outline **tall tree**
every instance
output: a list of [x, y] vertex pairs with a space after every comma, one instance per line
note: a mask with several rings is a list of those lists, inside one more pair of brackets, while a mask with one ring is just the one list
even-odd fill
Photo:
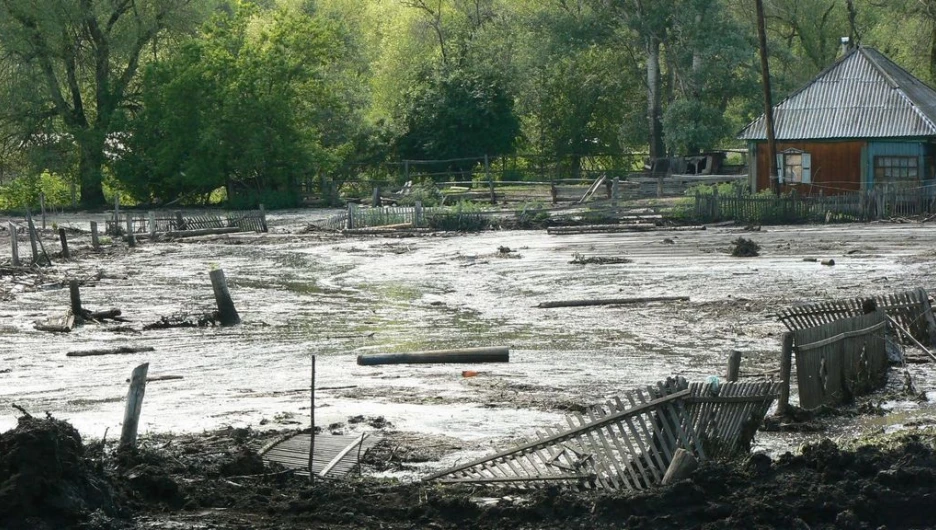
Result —
[[191, 0], [49, 0], [41, 2], [30, 0], [0, 0], [0, 46], [7, 52], [0, 60], [15, 64], [16, 75], [5, 77], [4, 82], [31, 86], [32, 90], [19, 96], [0, 112], [4, 120], [15, 123], [22, 128], [22, 137], [50, 134], [67, 135], [74, 146], [75, 172], [81, 187], [81, 202], [88, 207], [104, 204], [102, 180], [108, 140], [114, 129], [115, 120], [131, 96], [143, 53], [161, 34], [196, 19], [194, 5], [205, 5]]

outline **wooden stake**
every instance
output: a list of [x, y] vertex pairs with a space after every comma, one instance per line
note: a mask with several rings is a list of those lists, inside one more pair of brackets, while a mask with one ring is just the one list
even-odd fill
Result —
[[142, 404], [145, 392], [146, 379], [149, 363], [144, 363], [134, 369], [131, 376], [131, 381], [128, 393], [119, 447], [122, 449], [131, 449], [135, 448], [140, 415], [141, 415]]
[[414, 227], [418, 228], [422, 226], [423, 211], [423, 207], [421, 201], [416, 201], [414, 205]]
[[311, 418], [310, 445], [309, 452], [309, 470], [310, 482], [314, 485], [314, 475], [313, 466], [315, 442], [315, 391], [316, 369], [316, 355], [311, 355], [311, 384], [310, 388], [311, 392], [310, 414]]
[[488, 181], [490, 192], [490, 201], [492, 205], [496, 204], [496, 197], [495, 188], [494, 184], [493, 177], [490, 170], [489, 157], [485, 153], [484, 158], [485, 173]]
[[788, 414], [790, 405], [789, 400], [791, 385], [792, 366], [793, 344], [793, 335], [790, 331], [783, 334], [783, 342], [780, 363], [780, 381], [781, 385], [779, 394], [777, 414], [781, 415]]
[[70, 259], [70, 255], [67, 241], [66, 232], [64, 228], [59, 228], [58, 232], [59, 234], [62, 250], [62, 254], [63, 258], [67, 260]]
[[19, 256], [18, 246], [17, 229], [11, 220], [8, 224], [11, 240], [12, 265], [15, 267], [19, 267], [21, 264]]
[[185, 230], [185, 221], [181, 211], [174, 211], [174, 215], [176, 222], [176, 230], [180, 231]]
[[39, 249], [41, 246], [43, 256], [45, 259], [46, 264], [51, 265], [51, 261], [45, 251], [40, 239], [30, 212], [31, 211], [27, 210], [27, 221], [32, 251], [32, 259], [34, 264], [40, 264], [39, 255]]
[[230, 295], [222, 268], [210, 271], [210, 277], [214, 293], [219, 314], [219, 319], [222, 326], [238, 325], [241, 321]]
[[79, 281], [75, 279], [69, 280], [69, 286], [71, 309], [73, 314], [77, 316], [83, 315], [82, 304], [80, 296]]
[[91, 220], [90, 225], [91, 229], [92, 247], [96, 250], [100, 248], [100, 245], [97, 222]]
[[152, 240], [154, 239], [157, 231], [157, 226], [156, 222], [155, 213], [149, 210], [148, 214], [149, 232]]
[[686, 478], [698, 467], [698, 463], [694, 456], [689, 452], [682, 448], [678, 448], [674, 454], [673, 458], [662, 480], [662, 484], [666, 485], [682, 479]]
[[739, 378], [742, 354], [739, 350], [732, 350], [729, 356], [727, 372], [726, 377], [729, 382], [737, 382]]
[[42, 228], [44, 231], [46, 228], [46, 213], [45, 206], [44, 193], [40, 193], [39, 197], [40, 201], [41, 216]]
[[263, 204], [259, 204], [259, 209], [261, 220], [261, 230], [265, 233], [269, 231], [267, 226], [266, 219], [265, 208]]
[[135, 247], [136, 241], [133, 224], [133, 218], [131, 212], [127, 212], [126, 215], [127, 237], [127, 242], [129, 247]]

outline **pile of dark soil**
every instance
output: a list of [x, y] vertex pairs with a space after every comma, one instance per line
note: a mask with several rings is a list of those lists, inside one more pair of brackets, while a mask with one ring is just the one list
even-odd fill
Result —
[[69, 528], [87, 520], [93, 512], [98, 511], [111, 516], [118, 515], [110, 485], [101, 469], [93, 465], [87, 455], [79, 433], [68, 423], [52, 418], [41, 419], [29, 416], [19, 418], [17, 427], [0, 435], [0, 528], [22, 529]]
[[731, 242], [734, 246], [732, 252], [732, 256], [739, 257], [755, 257], [759, 255], [760, 245], [752, 240], [740, 237]]
[[16, 429], [0, 436], [0, 528], [138, 528], [161, 529], [192, 527], [222, 529], [379, 528], [395, 529], [596, 528], [673, 529], [799, 528], [828, 529], [931, 528], [936, 520], [936, 436], [905, 435], [881, 445], [842, 450], [830, 441], [804, 447], [801, 455], [786, 454], [774, 461], [761, 453], [735, 463], [704, 463], [690, 478], [667, 487], [640, 492], [571, 492], [554, 488], [529, 492], [498, 488], [447, 486], [352, 477], [315, 482], [263, 464], [253, 447], [281, 433], [257, 433], [243, 428], [196, 435], [143, 438], [141, 450], [107, 454], [103, 473], [84, 453], [78, 433], [65, 422], [24, 418]]

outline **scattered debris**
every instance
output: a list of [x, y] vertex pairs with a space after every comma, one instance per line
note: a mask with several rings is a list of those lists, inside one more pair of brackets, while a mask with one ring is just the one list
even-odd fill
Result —
[[615, 257], [593, 256], [587, 257], [579, 253], [573, 253], [573, 260], [568, 263], [573, 264], [578, 264], [582, 265], [589, 264], [597, 264], [601, 265], [610, 264], [621, 264], [632, 263], [631, 259], [623, 257]]

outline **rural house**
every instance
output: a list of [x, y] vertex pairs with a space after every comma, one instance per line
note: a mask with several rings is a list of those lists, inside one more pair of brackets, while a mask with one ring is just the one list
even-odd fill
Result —
[[[934, 183], [936, 136], [936, 91], [873, 48], [857, 47], [849, 51], [805, 86], [774, 106], [774, 115], [778, 170], [783, 192], [795, 189], [802, 194], [835, 194], [860, 190], [902, 189], [907, 191]], [[739, 138], [748, 142], [752, 190], [758, 191], [770, 188], [765, 119], [762, 115], [740, 132]]]

